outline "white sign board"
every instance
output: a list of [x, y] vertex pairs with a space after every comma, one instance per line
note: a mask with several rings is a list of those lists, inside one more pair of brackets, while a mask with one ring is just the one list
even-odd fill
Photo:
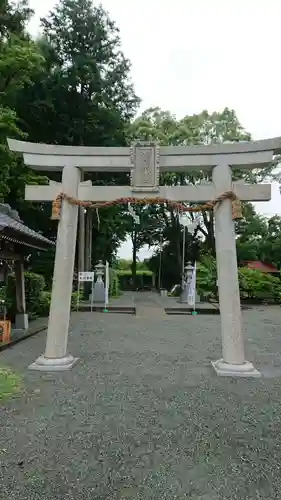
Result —
[[94, 280], [94, 272], [79, 272], [78, 279], [79, 282], [93, 282]]
[[77, 311], [79, 310], [80, 292], [80, 287], [81, 289], [80, 283], [83, 282], [90, 282], [91, 284], [91, 313], [93, 309], [93, 296], [94, 280], [95, 272], [79, 272], [78, 275], [78, 284], [77, 303]]

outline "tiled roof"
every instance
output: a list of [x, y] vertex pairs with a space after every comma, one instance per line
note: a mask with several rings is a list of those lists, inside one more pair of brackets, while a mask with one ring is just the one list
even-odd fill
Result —
[[2, 230], [9, 229], [16, 232], [19, 239], [19, 244], [21, 238], [32, 240], [36, 247], [36, 242], [40, 248], [43, 243], [43, 246], [55, 246], [55, 243], [51, 241], [35, 231], [23, 224], [19, 217], [17, 212], [11, 209], [10, 205], [0, 204], [0, 238]]
[[244, 265], [250, 269], [254, 269], [258, 270], [262, 272], [269, 273], [279, 273], [279, 271], [274, 265], [270, 264], [266, 264], [260, 261], [246, 261], [245, 260]]

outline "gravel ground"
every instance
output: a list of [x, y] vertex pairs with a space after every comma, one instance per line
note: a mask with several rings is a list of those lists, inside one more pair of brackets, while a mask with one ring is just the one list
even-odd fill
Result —
[[266, 375], [261, 379], [227, 379], [215, 377], [209, 362], [220, 357], [221, 351], [219, 316], [140, 318], [126, 315], [75, 313], [72, 318], [70, 353], [81, 357], [73, 371], [56, 374], [43, 374], [25, 369], [44, 350], [45, 334], [40, 334], [2, 353], [0, 363], [10, 367], [23, 376], [26, 389], [24, 394], [11, 400], [1, 407], [0, 486], [0, 500], [62, 500], [159, 499], [164, 500], [279, 499], [281, 495], [281, 441], [280, 437], [281, 399], [280, 308], [246, 310], [243, 315], [247, 340], [247, 357]]

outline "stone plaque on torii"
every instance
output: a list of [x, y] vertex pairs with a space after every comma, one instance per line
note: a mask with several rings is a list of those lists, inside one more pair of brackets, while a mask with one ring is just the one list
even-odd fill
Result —
[[[274, 154], [281, 154], [281, 138], [259, 141], [203, 146], [186, 146], [159, 147], [153, 143], [135, 143], [131, 148], [54, 146], [24, 142], [8, 139], [10, 150], [23, 153], [25, 164], [36, 170], [43, 171], [62, 170], [62, 183], [50, 182], [49, 186], [26, 186], [26, 199], [32, 201], [54, 201], [60, 193], [81, 201], [105, 202], [121, 198], [133, 197], [137, 199], [159, 197], [172, 201], [196, 203], [209, 201], [231, 190], [241, 201], [267, 201], [271, 199], [271, 186], [266, 184], [246, 184], [242, 182], [232, 182], [232, 169], [249, 169], [266, 167], [272, 162]], [[218, 375], [243, 376], [261, 376], [252, 364], [245, 360], [241, 316], [234, 224], [232, 217], [232, 202], [228, 197], [216, 206], [214, 213], [222, 341], [222, 359], [212, 363]], [[68, 354], [67, 347], [77, 227], [78, 206], [62, 198], [62, 209], [58, 227], [57, 243], [51, 304], [45, 353], [29, 367], [40, 370], [58, 370], [69, 369], [77, 359]], [[159, 172], [187, 172], [197, 170], [212, 170], [212, 183], [193, 186], [159, 186]], [[80, 182], [82, 171], [131, 172], [131, 186], [91, 186], [91, 182]]]

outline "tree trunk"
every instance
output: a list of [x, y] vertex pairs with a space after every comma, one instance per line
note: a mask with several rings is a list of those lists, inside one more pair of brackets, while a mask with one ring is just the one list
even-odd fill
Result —
[[208, 250], [210, 250], [212, 255], [215, 257], [216, 253], [215, 248], [215, 244], [214, 223], [214, 217], [213, 212], [210, 212], [209, 217], [208, 216], [207, 212], [202, 212], [202, 214], [204, 222], [206, 228], [205, 232], [202, 227], [200, 230], [204, 235], [206, 237], [206, 241]]
[[172, 224], [173, 230], [173, 238], [175, 247], [176, 257], [176, 262], [179, 276], [181, 276], [182, 268], [182, 254], [181, 241], [182, 243], [181, 227], [180, 227], [178, 214], [175, 214], [173, 210], [170, 210]]

